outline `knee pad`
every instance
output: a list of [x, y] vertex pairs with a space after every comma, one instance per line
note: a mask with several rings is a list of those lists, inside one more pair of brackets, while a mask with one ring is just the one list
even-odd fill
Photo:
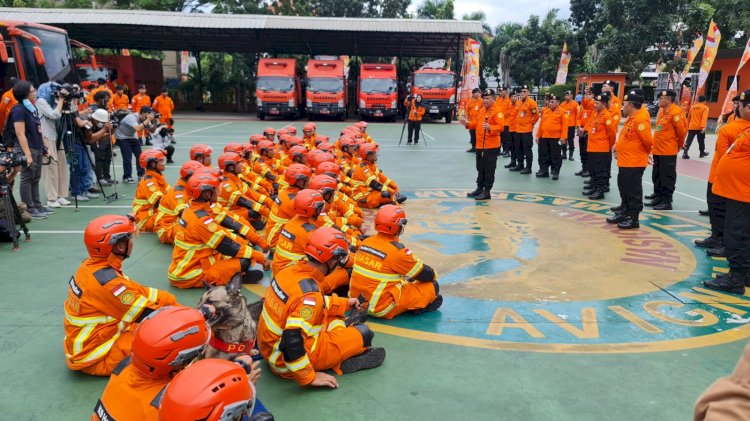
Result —
[[365, 324], [357, 324], [352, 327], [358, 330], [361, 335], [363, 339], [363, 347], [370, 347], [374, 336], [374, 332]]
[[241, 272], [245, 272], [250, 268], [251, 264], [252, 263], [250, 259], [246, 258], [240, 258]]

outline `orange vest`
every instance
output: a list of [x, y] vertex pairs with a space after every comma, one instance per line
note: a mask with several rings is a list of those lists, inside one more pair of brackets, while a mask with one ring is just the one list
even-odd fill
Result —
[[281, 227], [291, 219], [295, 215], [293, 202], [296, 195], [300, 190], [295, 187], [290, 186], [281, 190], [274, 201], [266, 227], [266, 238], [271, 248], [275, 248], [277, 244]]
[[569, 114], [559, 106], [554, 110], [546, 108], [542, 111], [541, 120], [537, 128], [535, 136], [538, 139], [567, 139], [567, 131]]
[[182, 211], [187, 205], [188, 199], [185, 192], [185, 181], [180, 178], [175, 185], [167, 189], [159, 202], [157, 213], [154, 224], [154, 229], [161, 240], [165, 232], [170, 229], [180, 230], [177, 220]]
[[[475, 98], [471, 97], [468, 101], [465, 107], [465, 118], [466, 122], [474, 120], [479, 111], [483, 106], [483, 102], [481, 98]], [[472, 130], [473, 128], [466, 127]]]
[[155, 379], [144, 376], [130, 364], [131, 357], [127, 357], [115, 368], [103, 392], [102, 396], [96, 404], [91, 420], [96, 421], [114, 420], [121, 421], [157, 421], [161, 396], [171, 378]]
[[424, 106], [416, 105], [416, 100], [405, 101], [405, 106], [409, 107], [408, 120], [413, 121], [422, 121], [424, 115], [426, 110]]
[[374, 164], [366, 160], [362, 160], [354, 171], [352, 178], [357, 184], [360, 193], [367, 194], [372, 191], [370, 185], [373, 180], [377, 181], [383, 185], [381, 192], [382, 191], [388, 191], [392, 193], [398, 191], [398, 186], [388, 177]]
[[687, 132], [687, 123], [681, 108], [675, 104], [671, 104], [666, 111], [660, 108], [657, 117], [655, 131], [653, 135], [654, 143], [652, 153], [654, 155], [664, 156], [677, 155], [678, 151], [683, 146]]
[[695, 130], [700, 131], [706, 129], [709, 112], [708, 106], [704, 103], [699, 102], [694, 105], [690, 108], [689, 117], [688, 130]]
[[11, 110], [18, 102], [13, 95], [12, 90], [9, 90], [4, 93], [0, 99], [0, 133], [3, 132], [6, 121]]
[[508, 127], [510, 132], [513, 133], [517, 132], [517, 110], [515, 104], [511, 103], [508, 107], [507, 112], [505, 115], [505, 122]]
[[743, 202], [750, 202], [750, 173], [748, 170], [750, 163], [750, 121], [739, 118], [732, 123], [726, 125], [723, 129], [729, 127], [729, 132], [737, 133], [734, 143], [730, 146], [720, 159], [717, 166], [712, 191], [716, 194], [726, 198]]
[[530, 96], [526, 101], [519, 99], [516, 103], [517, 114], [516, 115], [517, 133], [532, 133], [534, 125], [536, 124], [539, 119], [538, 105]]
[[154, 228], [155, 218], [160, 200], [169, 187], [169, 186], [162, 174], [153, 170], [147, 169], [145, 175], [138, 184], [132, 206], [133, 215], [135, 216], [137, 223], [139, 229], [148, 232], [153, 232]]
[[575, 126], [578, 120], [577, 116], [579, 104], [574, 100], [572, 99], [568, 101], [562, 101], [558, 107], [563, 109], [568, 115], [568, 126]]
[[317, 220], [299, 215], [294, 215], [280, 230], [279, 238], [271, 267], [274, 276], [283, 269], [295, 262], [305, 258], [305, 253], [304, 249], [307, 243], [308, 238], [312, 231], [322, 225], [322, 221]]
[[594, 100], [590, 98], [586, 98], [584, 97], [581, 102], [580, 109], [577, 116], [578, 118], [577, 126], [585, 128], [587, 123], [592, 116], [594, 111]]
[[648, 110], [644, 106], [632, 116], [628, 117], [623, 127], [620, 131], [618, 139], [615, 145], [617, 156], [617, 161], [618, 167], [644, 167], [648, 166], [649, 157], [653, 144], [653, 138], [651, 132], [651, 122]]
[[588, 137], [587, 152], [610, 152], [612, 147], [615, 143], [617, 132], [617, 126], [608, 110], [605, 109], [600, 112], [594, 111], [592, 116], [589, 118], [585, 129], [588, 133]]

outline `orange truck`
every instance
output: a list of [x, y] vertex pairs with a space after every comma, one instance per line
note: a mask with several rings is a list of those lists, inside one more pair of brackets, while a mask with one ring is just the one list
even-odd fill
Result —
[[447, 124], [451, 122], [455, 113], [456, 95], [456, 75], [454, 72], [440, 68], [424, 68], [415, 71], [412, 75], [412, 82], [411, 93], [412, 97], [418, 94], [422, 96], [422, 104], [426, 109], [426, 115], [433, 119], [437, 119], [444, 118]]
[[398, 111], [398, 101], [397, 78], [396, 66], [392, 64], [369, 64], [365, 63], [360, 66], [360, 75], [358, 81], [358, 88], [357, 92], [358, 102], [358, 113], [363, 119], [370, 118], [385, 118], [395, 122]]
[[295, 119], [301, 116], [302, 110], [302, 99], [301, 78], [296, 69], [296, 60], [289, 58], [264, 58], [259, 60], [257, 72], [256, 92], [257, 114], [259, 119], [263, 120], [268, 116], [290, 117]]
[[311, 121], [320, 116], [332, 116], [337, 117], [342, 121], [346, 119], [348, 114], [347, 107], [347, 82], [345, 74], [345, 66], [343, 60], [322, 60], [310, 59], [307, 65], [306, 108], [306, 113]]

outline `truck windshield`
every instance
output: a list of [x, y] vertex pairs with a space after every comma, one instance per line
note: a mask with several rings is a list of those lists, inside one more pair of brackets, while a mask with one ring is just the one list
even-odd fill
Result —
[[392, 93], [396, 91], [396, 81], [392, 79], [387, 79], [369, 78], [367, 79], [362, 79], [360, 89], [362, 93]]
[[85, 81], [95, 81], [101, 78], [106, 80], [110, 80], [109, 71], [108, 69], [102, 67], [98, 67], [95, 71], [90, 67], [78, 67], [77, 69], [80, 80]]
[[24, 66], [30, 74], [26, 77], [35, 84], [40, 84], [52, 80], [59, 80], [71, 83], [78, 83], [78, 78], [76, 73], [73, 68], [73, 61], [68, 39], [66, 34], [39, 28], [27, 26], [20, 28], [41, 39], [41, 48], [44, 54], [45, 60], [44, 71], [36, 64], [33, 53], [34, 44], [29, 40], [19, 38], [24, 62]]
[[275, 76], [265, 76], [257, 78], [257, 89], [263, 91], [279, 91], [286, 92], [290, 91], [294, 89], [294, 83], [293, 79], [289, 77]]
[[318, 77], [308, 79], [308, 85], [307, 90], [313, 92], [343, 92], [343, 83], [342, 79], [336, 78], [316, 78]]
[[421, 74], [416, 74], [414, 78], [414, 83], [416, 87], [425, 89], [436, 88], [442, 89], [451, 88], [454, 83], [454, 79], [451, 74], [437, 73], [423, 73]]

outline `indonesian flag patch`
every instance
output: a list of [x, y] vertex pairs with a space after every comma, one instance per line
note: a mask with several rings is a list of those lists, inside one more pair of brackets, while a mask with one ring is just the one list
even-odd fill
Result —
[[120, 284], [112, 290], [114, 296], [117, 297], [124, 292], [127, 288], [122, 284]]
[[303, 300], [303, 304], [309, 306], [315, 306], [316, 304], [316, 300], [308, 298], [306, 298]]

